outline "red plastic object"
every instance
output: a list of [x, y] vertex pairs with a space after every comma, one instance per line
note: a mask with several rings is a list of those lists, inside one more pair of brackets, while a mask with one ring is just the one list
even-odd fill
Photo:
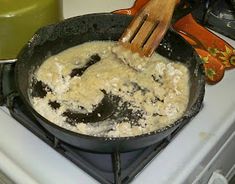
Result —
[[[235, 51], [233, 47], [223, 40], [210, 31], [205, 28], [196, 22], [191, 14], [189, 14], [177, 21], [173, 26], [175, 30], [184, 35], [184, 38], [192, 40], [196, 43], [198, 44], [194, 45], [193, 43], [194, 48], [199, 48], [209, 52], [212, 56], [218, 59], [227, 69], [235, 67]], [[192, 44], [192, 41], [188, 43]]]

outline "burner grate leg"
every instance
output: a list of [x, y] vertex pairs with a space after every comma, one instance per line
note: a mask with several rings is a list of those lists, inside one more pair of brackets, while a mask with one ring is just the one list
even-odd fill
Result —
[[121, 163], [120, 152], [118, 151], [114, 151], [116, 152], [112, 153], [112, 163], [113, 167], [114, 179], [114, 183], [117, 184], [121, 184]]
[[53, 148], [57, 148], [60, 142], [58, 138], [54, 137], [53, 138]]

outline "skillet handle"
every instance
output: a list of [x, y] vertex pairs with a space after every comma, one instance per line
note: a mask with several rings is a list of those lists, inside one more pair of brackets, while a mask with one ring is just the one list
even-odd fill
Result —
[[16, 59], [0, 59], [0, 64], [5, 64], [14, 63], [18, 60]]
[[12, 93], [17, 91], [15, 85], [14, 72], [15, 64], [16, 60], [0, 60], [0, 106], [5, 105], [6, 105], [6, 103], [8, 95]]

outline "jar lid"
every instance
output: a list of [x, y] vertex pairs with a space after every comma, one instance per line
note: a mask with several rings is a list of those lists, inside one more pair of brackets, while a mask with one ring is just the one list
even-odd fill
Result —
[[16, 0], [0, 0], [0, 5], [1, 3], [0, 10], [0, 36], [1, 40], [0, 45], [0, 59], [6, 59], [15, 58], [20, 50], [27, 42], [36, 31], [41, 27], [50, 24], [55, 23], [63, 19], [62, 10], [62, 2], [58, 0], [26, 0], [22, 1]]

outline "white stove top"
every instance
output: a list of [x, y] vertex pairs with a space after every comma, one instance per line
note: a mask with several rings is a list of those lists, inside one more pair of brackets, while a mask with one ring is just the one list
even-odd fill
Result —
[[[234, 97], [235, 87], [234, 83], [235, 79], [235, 70], [226, 71], [224, 78], [219, 84], [212, 86], [206, 86], [206, 92], [204, 102], [204, 106], [201, 112], [187, 125], [183, 129], [161, 153], [131, 182], [135, 184], [147, 183], [170, 184], [192, 183], [207, 164], [212, 156], [215, 155], [219, 148], [223, 145], [225, 140], [235, 131], [235, 99]], [[98, 182], [78, 167], [55, 151], [49, 146], [43, 142], [11, 117], [10, 117], [6, 108], [0, 107], [0, 170], [17, 183], [22, 184], [31, 184], [35, 183], [46, 184], [67, 184], [84, 183], [94, 184]], [[109, 12], [113, 10], [132, 6], [133, 0], [101, 0], [97, 1], [89, 0], [84, 1], [76, 0], [64, 1], [64, 17], [70, 17], [86, 13], [101, 12]], [[235, 41], [221, 36], [234, 47], [235, 47]]]

